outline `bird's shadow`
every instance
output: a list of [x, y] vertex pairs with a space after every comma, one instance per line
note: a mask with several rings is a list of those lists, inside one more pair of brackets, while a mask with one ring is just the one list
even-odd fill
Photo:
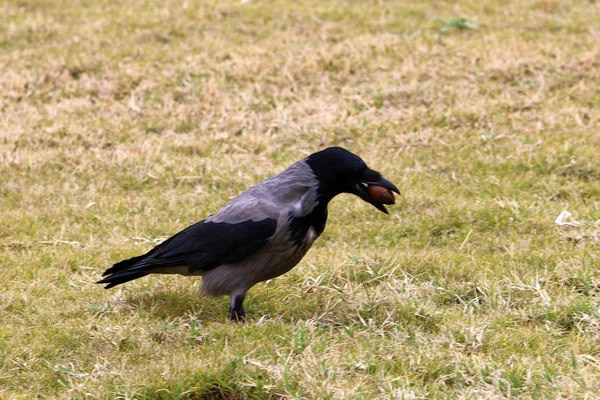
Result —
[[228, 314], [229, 301], [226, 297], [216, 298], [208, 298], [203, 296], [196, 292], [174, 292], [163, 291], [153, 293], [133, 294], [124, 299], [128, 305], [140, 315], [147, 315], [154, 319], [171, 320], [184, 317], [200, 320], [219, 322], [223, 322]]
[[[126, 310], [122, 311], [133, 313], [143, 317], [165, 321], [186, 320], [194, 320], [209, 323], [220, 323], [229, 322], [229, 312], [230, 298], [226, 296], [214, 298], [204, 296], [195, 289], [183, 290], [158, 288], [153, 291], [139, 292], [131, 292], [123, 296], [120, 301]], [[320, 308], [320, 304], [326, 301], [322, 296], [313, 296], [303, 300], [306, 307], [296, 308], [294, 299], [287, 299], [287, 296], [275, 287], [269, 291], [263, 290], [257, 290], [246, 298], [245, 306], [248, 318], [246, 322], [250, 323], [265, 319], [269, 320], [276, 319], [286, 323], [290, 323], [299, 319], [303, 320], [313, 318]]]
[[[124, 297], [123, 301], [129, 312], [145, 317], [166, 321], [172, 321], [180, 319], [201, 321], [205, 323], [221, 323], [230, 322], [229, 315], [230, 298], [226, 296], [215, 298], [206, 297], [195, 291], [159, 291], [161, 292], [130, 294]], [[289, 315], [279, 308], [276, 302], [266, 301], [260, 295], [257, 299], [249, 298], [245, 305], [248, 315], [247, 324], [266, 318], [270, 320], [273, 315], [282, 320], [293, 320], [298, 317], [294, 312]]]

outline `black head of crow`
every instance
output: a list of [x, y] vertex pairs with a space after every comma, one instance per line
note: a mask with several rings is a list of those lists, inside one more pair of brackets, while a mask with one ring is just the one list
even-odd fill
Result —
[[165, 274], [202, 275], [202, 291], [210, 296], [231, 295], [230, 319], [242, 321], [245, 317], [243, 303], [246, 292], [256, 283], [277, 277], [293, 268], [303, 257], [326, 227], [328, 201], [340, 193], [353, 193], [386, 214], [386, 207], [369, 193], [368, 186], [377, 186], [400, 194], [399, 190], [378, 172], [369, 168], [360, 157], [340, 147], [332, 147], [313, 154], [291, 166], [283, 172], [252, 187], [233, 199], [214, 214], [174, 235], [145, 254], [119, 262], [104, 272], [104, 278], [97, 283], [106, 284], [108, 288], [154, 273]]

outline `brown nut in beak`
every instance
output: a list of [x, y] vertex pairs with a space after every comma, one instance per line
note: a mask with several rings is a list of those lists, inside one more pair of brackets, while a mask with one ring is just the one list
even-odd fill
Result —
[[368, 185], [367, 190], [370, 197], [375, 201], [381, 204], [395, 204], [395, 198], [391, 190], [380, 186], [374, 185]]

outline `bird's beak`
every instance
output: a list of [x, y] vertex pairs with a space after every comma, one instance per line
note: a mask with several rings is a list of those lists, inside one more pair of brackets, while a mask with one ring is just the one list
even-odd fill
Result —
[[367, 203], [371, 204], [379, 210], [387, 214], [388, 212], [384, 205], [380, 202], [376, 201], [369, 193], [368, 186], [378, 186], [401, 195], [399, 189], [391, 182], [380, 175], [377, 171], [367, 170], [360, 182], [356, 184], [351, 192], [359, 197]]

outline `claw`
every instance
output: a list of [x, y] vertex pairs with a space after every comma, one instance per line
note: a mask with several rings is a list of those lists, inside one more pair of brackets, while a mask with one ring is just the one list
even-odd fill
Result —
[[230, 320], [237, 322], [241, 322], [241, 323], [245, 322], [246, 313], [243, 307], [243, 302], [245, 297], [245, 293], [241, 294], [232, 295], [230, 308], [229, 313]]

